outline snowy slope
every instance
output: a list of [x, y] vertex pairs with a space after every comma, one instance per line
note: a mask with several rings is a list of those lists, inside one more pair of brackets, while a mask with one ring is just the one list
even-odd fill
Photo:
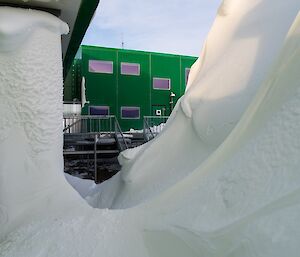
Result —
[[[270, 75], [266, 79], [255, 98], [235, 129], [215, 153], [211, 155], [208, 159], [187, 178], [163, 194], [153, 202], [143, 207], [156, 211], [157, 215], [163, 216], [164, 223], [172, 225], [171, 233], [185, 242], [201, 256], [244, 256], [298, 256], [299, 246], [297, 242], [300, 238], [299, 228], [300, 206], [300, 177], [299, 173], [300, 157], [300, 75], [299, 71], [300, 63], [300, 14], [291, 29], [284, 48]], [[165, 236], [160, 230], [151, 232], [154, 250], [159, 236]]]
[[177, 105], [168, 126], [156, 140], [143, 147], [142, 153], [129, 160], [122, 160], [123, 168], [120, 174], [110, 182], [106, 182], [106, 187], [119, 188], [116, 198], [108, 189], [109, 196], [105, 196], [105, 192], [101, 192], [102, 200], [98, 199], [98, 208], [124, 208], [131, 207], [150, 199], [186, 176], [202, 163], [209, 155], [217, 149], [237, 123], [268, 73], [272, 65], [277, 58], [287, 33], [295, 18], [300, 7], [300, 0], [279, 1], [269, 0], [254, 0], [250, 1], [232, 0], [226, 0], [219, 9], [217, 17], [209, 34], [201, 55], [191, 71], [191, 79], [186, 93]]
[[[299, 250], [299, 192], [300, 178], [298, 173], [300, 141], [296, 140], [300, 135], [300, 89], [299, 85], [300, 77], [298, 70], [300, 63], [300, 15], [289, 35], [286, 45], [278, 62], [239, 124], [221, 147], [186, 179], [175, 186], [149, 204], [124, 211], [93, 210], [87, 207], [74, 209], [72, 214], [44, 219], [22, 228], [2, 242], [0, 256], [107, 256], [114, 257], [121, 256], [178, 257], [187, 256], [192, 257], [237, 256], [241, 257], [260, 256], [280, 257], [284, 256], [297, 257]], [[37, 240], [42, 245], [37, 245]]]
[[[0, 257], [88, 256], [131, 257], [248, 257], [259, 256], [268, 257], [299, 257], [300, 223], [300, 178], [299, 174], [300, 152], [300, 13], [286, 30], [280, 47], [274, 52], [274, 58], [267, 67], [254, 98], [250, 100], [246, 111], [232, 131], [216, 149], [209, 152], [204, 147], [204, 141], [209, 146], [209, 140], [199, 140], [199, 131], [193, 128], [198, 124], [192, 120], [196, 109], [192, 109], [191, 119], [187, 119], [188, 109], [184, 112], [179, 104], [162, 134], [153, 142], [121, 157], [123, 161], [127, 160], [128, 174], [123, 175], [122, 181], [118, 175], [104, 186], [119, 199], [118, 194], [128, 191], [124, 184], [143, 176], [136, 171], [131, 173], [140, 157], [147, 159], [144, 168], [149, 170], [152, 165], [170, 166], [176, 173], [179, 168], [188, 176], [158, 194], [159, 189], [151, 191], [148, 187], [149, 196], [140, 195], [127, 203], [126, 197], [111, 204], [127, 206], [148, 200], [136, 207], [123, 210], [106, 210], [94, 209], [80, 201], [77, 194], [56, 174], [59, 184], [52, 181], [40, 197], [32, 196], [27, 198], [27, 214], [19, 224], [5, 233], [0, 229]], [[283, 5], [281, 0], [239, 1], [225, 1], [225, 9], [221, 9], [222, 15], [246, 6], [251, 7], [253, 2], [276, 9]], [[207, 158], [195, 154], [191, 159], [187, 153], [173, 145], [165, 146], [166, 139], [175, 126], [183, 132], [176, 137], [179, 142], [191, 144], [192, 150], [196, 149], [198, 154], [206, 154]], [[172, 149], [171, 157], [163, 160], [154, 156], [154, 146], [161, 151]], [[285, 4], [295, 11], [299, 12], [299, 6], [295, 6], [295, 1], [286, 1]], [[0, 196], [0, 207], [10, 204], [10, 196], [5, 198]], [[2, 154], [6, 145], [0, 140], [1, 161], [7, 161]], [[0, 208], [0, 225], [4, 220], [6, 208]], [[0, 166], [0, 182], [3, 182], [3, 166]], [[32, 161], [38, 163], [38, 157], [27, 155]], [[182, 166], [173, 166], [170, 161], [177, 156], [176, 164]], [[29, 182], [20, 191], [36, 185]], [[119, 185], [120, 191], [114, 191], [111, 184]], [[25, 173], [30, 174], [28, 167], [23, 167]], [[12, 186], [14, 181], [9, 179], [5, 181]], [[241, 54], [245, 51], [243, 43], [240, 48]], [[283, 12], [282, 16], [287, 15], [290, 19], [289, 12]], [[105, 194], [108, 203], [113, 200]], [[9, 184], [1, 184], [1, 187], [8, 188]], [[195, 82], [198, 70], [194, 69]], [[188, 106], [192, 106], [193, 101], [187, 101]], [[185, 150], [189, 150], [189, 145], [183, 145]], [[5, 222], [12, 222], [9, 215]], [[269, 30], [276, 32], [270, 24]], [[24, 210], [25, 204], [21, 209], [20, 216]], [[184, 134], [187, 140], [181, 140]], [[143, 189], [144, 184], [137, 187]], [[196, 147], [198, 142], [200, 150]]]

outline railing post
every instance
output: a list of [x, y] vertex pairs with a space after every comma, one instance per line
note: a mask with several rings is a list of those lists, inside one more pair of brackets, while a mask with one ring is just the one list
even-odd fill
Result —
[[108, 127], [110, 135], [111, 136], [112, 135], [111, 126], [111, 117], [109, 117], [108, 122]]
[[101, 128], [105, 127], [103, 125], [103, 117], [100, 117], [98, 121], [99, 121], [98, 124], [99, 122], [98, 131], [98, 132], [102, 132], [102, 130], [105, 131], [105, 128], [104, 130]]
[[89, 122], [89, 126], [88, 133], [91, 132], [91, 127], [92, 125], [90, 117], [88, 118]]
[[[126, 140], [119, 124], [117, 119], [115, 117], [115, 124], [114, 122], [115, 128], [115, 132], [116, 140], [117, 140], [121, 151], [125, 150], [123, 149], [128, 149], [128, 146]], [[118, 134], [119, 132], [120, 136], [121, 137], [123, 141], [124, 147], [120, 144]]]
[[146, 135], [146, 131], [145, 120], [145, 116], [143, 119], [143, 131], [144, 141], [147, 141]]
[[98, 181], [97, 163], [97, 145], [98, 139], [98, 135], [96, 132], [94, 140], [94, 178], [96, 184]]

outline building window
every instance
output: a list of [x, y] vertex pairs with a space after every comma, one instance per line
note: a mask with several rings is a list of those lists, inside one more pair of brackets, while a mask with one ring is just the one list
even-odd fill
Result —
[[186, 68], [185, 71], [185, 85], [187, 85], [190, 72], [190, 68]]
[[134, 63], [127, 63], [121, 62], [121, 74], [124, 75], [132, 75], [139, 76], [140, 74], [140, 64]]
[[110, 109], [109, 106], [90, 106], [89, 109], [89, 114], [92, 115], [107, 116], [108, 116], [110, 112], [109, 113]]
[[170, 90], [171, 86], [171, 81], [170, 79], [162, 78], [153, 78], [153, 89], [164, 90]]
[[111, 61], [92, 60], [89, 60], [89, 72], [96, 73], [100, 73], [113, 74], [113, 62]]
[[121, 118], [124, 119], [140, 119], [140, 107], [133, 107], [123, 106], [125, 107], [121, 107]]

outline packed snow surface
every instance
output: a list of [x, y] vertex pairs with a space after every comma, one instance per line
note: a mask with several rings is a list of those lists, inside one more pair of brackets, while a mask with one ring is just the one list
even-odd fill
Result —
[[[86, 256], [133, 257], [268, 257], [299, 257], [300, 221], [300, 28], [299, 0], [226, 0], [221, 7], [200, 58], [193, 67], [186, 94], [179, 102], [161, 134], [149, 143], [122, 154], [119, 158], [123, 165], [121, 172], [92, 193], [85, 191], [84, 195], [92, 206], [115, 208], [120, 210], [94, 209], [83, 200], [65, 180], [62, 171], [62, 138], [52, 131], [56, 124], [61, 124], [62, 109], [54, 96], [59, 98], [61, 87], [61, 71], [50, 75], [46, 67], [39, 67], [45, 59], [57, 70], [60, 64], [59, 34], [39, 26], [15, 52], [0, 51], [0, 170], [0, 257]], [[41, 114], [51, 118], [43, 123], [34, 120]], [[19, 67], [18, 59], [27, 59]], [[20, 77], [16, 77], [17, 71], [23, 72]]]

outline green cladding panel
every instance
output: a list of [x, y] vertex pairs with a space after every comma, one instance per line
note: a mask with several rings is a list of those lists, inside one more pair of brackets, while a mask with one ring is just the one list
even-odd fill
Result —
[[[103, 106], [109, 106], [111, 115], [117, 113], [117, 78], [116, 74], [118, 69], [117, 52], [111, 49], [100, 48], [96, 47], [90, 47], [82, 46], [82, 68], [86, 83], [86, 98], [90, 103], [90, 105]], [[113, 74], [90, 72], [89, 67], [89, 61], [107, 61], [113, 63]]]
[[[118, 60], [119, 64], [118, 77], [118, 119], [123, 129], [128, 130], [131, 128], [142, 128], [143, 116], [148, 115], [150, 110], [149, 97], [150, 92], [149, 77], [149, 62], [150, 58], [148, 53], [129, 51], [124, 50], [120, 50], [118, 53]], [[123, 119], [121, 116], [121, 107], [136, 107], [140, 108], [140, 119]], [[129, 64], [133, 64], [139, 66], [139, 75], [130, 75], [121, 73], [121, 67], [122, 63], [124, 65]]]
[[[143, 117], [148, 116], [155, 115], [157, 110], [161, 110], [161, 115], [169, 115], [171, 110], [170, 99], [171, 91], [175, 94], [173, 106], [175, 106], [176, 102], [184, 93], [186, 84], [185, 74], [185, 69], [190, 68], [197, 58], [194, 57], [138, 51], [88, 46], [82, 46], [81, 75], [85, 77], [86, 83], [86, 97], [89, 103], [83, 110], [83, 114], [87, 114], [89, 106], [110, 106], [110, 114], [116, 115], [123, 131], [127, 131], [131, 128], [138, 129], [142, 129], [143, 125]], [[112, 63], [114, 70], [110, 73], [99, 73], [89, 70], [89, 61], [103, 61]], [[138, 107], [140, 111], [139, 117], [132, 119], [122, 118], [121, 107]], [[121, 73], [121, 63], [132, 64], [139, 67], [139, 74], [131, 75]], [[153, 88], [153, 78], [162, 79], [170, 79], [170, 88], [157, 89]], [[80, 88], [79, 83], [75, 81], [74, 87]], [[70, 91], [67, 84], [66, 93]]]
[[68, 73], [66, 77], [64, 79], [64, 85], [63, 92], [64, 100], [65, 102], [69, 102], [73, 101], [73, 92], [71, 91], [76, 90], [74, 89], [78, 87], [73, 85], [77, 85], [72, 82], [72, 68], [71, 68]]
[[[180, 64], [180, 56], [173, 55], [155, 54], [151, 54], [151, 71], [152, 75], [151, 84], [151, 100], [152, 110], [157, 109], [157, 106], [162, 106], [162, 114], [166, 115], [170, 115], [171, 110], [170, 109], [170, 95], [172, 91], [175, 95], [174, 100], [174, 105], [181, 94], [180, 85], [181, 81]], [[153, 87], [154, 79], [169, 79], [170, 83], [170, 89], [156, 89]], [[155, 116], [155, 113], [150, 114]]]
[[67, 102], [72, 102], [76, 101], [76, 102], [80, 101], [81, 95], [80, 88], [82, 75], [81, 77], [81, 67], [82, 67], [80, 59], [75, 59], [73, 62], [71, 67], [67, 75], [64, 79], [64, 101]]
[[195, 63], [196, 59], [195, 57], [183, 56], [181, 56], [181, 76], [182, 80], [181, 81], [181, 94], [182, 96], [185, 92], [186, 85], [188, 77], [187, 76], [186, 69], [190, 69], [191, 66]]

